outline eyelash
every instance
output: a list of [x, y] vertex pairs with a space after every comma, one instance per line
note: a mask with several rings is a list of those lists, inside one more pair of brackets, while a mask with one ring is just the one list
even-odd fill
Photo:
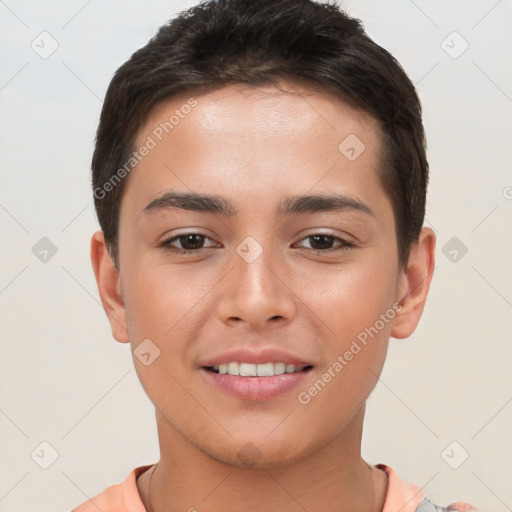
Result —
[[[353, 243], [329, 233], [315, 233], [298, 240], [300, 241], [315, 237], [316, 236], [323, 236], [332, 239], [332, 240], [341, 242], [338, 247], [326, 249], [307, 249], [317, 254], [324, 253], [342, 251], [346, 251], [357, 246]], [[185, 237], [192, 235], [198, 235], [209, 239], [210, 238], [207, 234], [200, 232], [192, 232], [190, 233], [186, 233], [175, 236], [164, 241], [159, 246], [165, 250], [167, 250], [179, 254], [183, 254], [190, 255], [199, 253], [202, 250], [208, 248], [193, 249], [191, 250], [181, 249], [171, 246], [171, 243]]]

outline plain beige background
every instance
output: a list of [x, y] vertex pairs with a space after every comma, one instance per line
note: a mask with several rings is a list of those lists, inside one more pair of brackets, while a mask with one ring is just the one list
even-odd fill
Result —
[[[167, 0], [54, 1], [0, 0], [0, 29], [2, 64], [0, 70], [1, 148], [0, 217], [1, 268], [0, 281], [0, 446], [0, 511], [67, 511], [125, 477], [132, 468], [159, 460], [153, 408], [135, 375], [128, 346], [114, 342], [98, 296], [89, 257], [90, 236], [98, 227], [93, 206], [89, 167], [102, 99], [114, 71], [173, 14], [196, 3]], [[370, 36], [396, 56], [419, 89], [424, 108], [431, 174], [426, 224], [437, 233], [437, 266], [421, 324], [409, 340], [392, 340], [384, 373], [369, 400], [363, 440], [363, 454], [370, 463], [388, 463], [405, 480], [423, 487], [428, 497], [441, 504], [462, 500], [495, 510], [512, 510], [511, 461], [512, 387], [510, 367], [512, 362], [512, 59], [512, 0], [403, 0], [389, 1], [351, 0], [343, 3], [348, 13], [362, 19]], [[48, 251], [46, 263], [39, 259], [41, 247]]]

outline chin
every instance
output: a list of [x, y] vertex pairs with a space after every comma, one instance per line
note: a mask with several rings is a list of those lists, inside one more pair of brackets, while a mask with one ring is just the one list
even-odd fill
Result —
[[300, 453], [295, 453], [288, 451], [285, 453], [286, 449], [280, 451], [280, 453], [262, 451], [253, 443], [249, 441], [237, 451], [233, 451], [220, 453], [217, 451], [205, 451], [212, 459], [232, 467], [256, 470], [264, 470], [281, 468], [289, 465], [302, 458]]
[[266, 438], [264, 434], [259, 436], [239, 435], [236, 439], [224, 440], [224, 446], [220, 441], [207, 445], [203, 441], [195, 446], [211, 458], [227, 465], [238, 468], [257, 469], [275, 469], [288, 466], [307, 456], [315, 450], [315, 446], [310, 441], [305, 445], [301, 444], [302, 438], [295, 439], [292, 435], [284, 436], [277, 436], [273, 439], [270, 439], [274, 434]]

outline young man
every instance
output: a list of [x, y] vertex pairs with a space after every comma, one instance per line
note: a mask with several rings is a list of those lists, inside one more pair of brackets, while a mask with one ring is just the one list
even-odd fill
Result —
[[[175, 18], [118, 70], [109, 87], [100, 120], [92, 166], [95, 203], [101, 229], [92, 236], [91, 257], [101, 299], [117, 342], [130, 343], [138, 376], [155, 408], [161, 454], [158, 463], [133, 469], [122, 484], [114, 485], [77, 508], [76, 512], [278, 511], [422, 512], [439, 510], [416, 485], [407, 484], [386, 464], [369, 465], [360, 456], [365, 403], [381, 373], [390, 336], [404, 339], [414, 332], [423, 311], [434, 268], [435, 234], [423, 225], [428, 174], [420, 104], [413, 85], [393, 57], [367, 37], [359, 23], [333, 6], [304, 0], [221, 0], [201, 4]], [[472, 510], [468, 503], [453, 503], [447, 510]]]

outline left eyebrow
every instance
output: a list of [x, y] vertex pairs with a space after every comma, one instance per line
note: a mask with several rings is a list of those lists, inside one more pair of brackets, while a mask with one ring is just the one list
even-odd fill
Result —
[[367, 214], [375, 217], [375, 215], [369, 206], [354, 197], [338, 194], [329, 194], [327, 195], [318, 195], [296, 196], [288, 198], [282, 201], [278, 211], [279, 214], [284, 215], [299, 213], [312, 213], [330, 211], [338, 211], [351, 210]]
[[[238, 214], [236, 206], [228, 199], [220, 196], [192, 193], [181, 193], [173, 191], [169, 191], [151, 201], [141, 212], [145, 215], [164, 209], [175, 208], [217, 214], [227, 217], [232, 217]], [[309, 214], [318, 212], [350, 210], [367, 214], [376, 217], [369, 206], [354, 197], [337, 194], [322, 195], [291, 196], [281, 201], [277, 209], [277, 215], [301, 214]]]

